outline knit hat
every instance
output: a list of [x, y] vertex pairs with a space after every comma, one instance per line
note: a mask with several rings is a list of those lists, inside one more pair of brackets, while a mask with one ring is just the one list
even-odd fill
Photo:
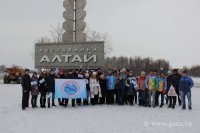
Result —
[[145, 70], [144, 72], [143, 70], [141, 73], [141, 76], [145, 76], [146, 74]]

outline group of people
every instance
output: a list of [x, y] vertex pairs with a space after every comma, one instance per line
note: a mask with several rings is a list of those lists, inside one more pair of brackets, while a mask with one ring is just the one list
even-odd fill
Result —
[[45, 69], [41, 71], [40, 76], [35, 71], [30, 78], [30, 70], [26, 69], [21, 82], [23, 92], [22, 101], [22, 110], [25, 110], [29, 105], [29, 98], [31, 92], [31, 104], [33, 108], [37, 108], [37, 98], [40, 93], [40, 107], [43, 108], [55, 106], [55, 97], [55, 79], [84, 79], [86, 85], [87, 99], [75, 99], [59, 98], [58, 100], [59, 106], [67, 107], [70, 100], [72, 107], [85, 105], [101, 105], [106, 104], [111, 105], [115, 104], [124, 105], [131, 105], [138, 104], [139, 106], [150, 107], [163, 107], [164, 104], [168, 104], [168, 107], [174, 109], [178, 98], [179, 105], [182, 105], [182, 110], [186, 109], [186, 105], [185, 98], [187, 95], [188, 103], [188, 109], [192, 109], [191, 93], [191, 89], [194, 85], [193, 80], [187, 75], [187, 71], [183, 70], [181, 73], [176, 69], [172, 70], [174, 71], [169, 70], [168, 72], [162, 71], [151, 70], [147, 75], [145, 71], [142, 71], [140, 76], [136, 76], [133, 71], [125, 69], [120, 70], [112, 69], [104, 71], [100, 68], [96, 70], [64, 70], [60, 69], [58, 73], [55, 73], [55, 70], [50, 70], [48, 73]]

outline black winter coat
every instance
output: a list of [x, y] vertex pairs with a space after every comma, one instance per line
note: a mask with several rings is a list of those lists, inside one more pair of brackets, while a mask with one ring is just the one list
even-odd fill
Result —
[[101, 88], [101, 92], [104, 93], [107, 91], [107, 80], [105, 79], [99, 79], [99, 83]]
[[22, 76], [21, 86], [22, 85], [23, 92], [29, 92], [31, 89], [31, 81], [30, 76], [25, 74], [26, 75]]
[[55, 80], [56, 76], [55, 75], [51, 75], [51, 73], [47, 78], [47, 88], [48, 92], [56, 93], [55, 92]]
[[179, 74], [174, 74], [173, 76], [172, 74], [171, 81], [171, 85], [173, 85], [175, 87], [176, 91], [179, 90], [179, 86], [180, 80], [182, 76]]
[[[47, 86], [46, 77], [45, 77], [41, 75], [40, 77], [39, 75], [39, 81], [38, 79], [39, 83], [39, 91], [42, 93], [46, 93], [47, 91]], [[41, 79], [42, 81], [44, 78], [44, 82], [41, 82], [40, 84]]]

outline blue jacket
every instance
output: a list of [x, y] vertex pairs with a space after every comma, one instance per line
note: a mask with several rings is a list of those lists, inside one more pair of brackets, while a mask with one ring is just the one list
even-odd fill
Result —
[[182, 77], [180, 80], [179, 86], [179, 90], [183, 92], [190, 92], [192, 87], [194, 86], [194, 84], [193, 80], [189, 77]]
[[107, 89], [110, 90], [114, 90], [115, 89], [116, 81], [116, 77], [111, 75], [109, 75], [106, 77], [107, 81]]

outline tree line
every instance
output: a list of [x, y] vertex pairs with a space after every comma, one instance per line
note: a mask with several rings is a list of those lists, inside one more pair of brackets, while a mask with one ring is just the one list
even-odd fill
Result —
[[155, 60], [154, 59], [149, 57], [145, 58], [139, 57], [140, 56], [131, 57], [127, 57], [123, 56], [117, 57], [113, 56], [115, 57], [106, 57], [105, 60], [105, 68], [107, 69], [115, 67], [118, 69], [122, 69], [125, 68], [130, 70], [134, 70], [135, 74], [136, 75], [140, 75], [141, 71], [145, 71], [147, 72], [151, 70], [160, 70], [161, 68], [166, 71], [170, 69], [170, 65], [169, 61], [163, 59], [159, 59]]

